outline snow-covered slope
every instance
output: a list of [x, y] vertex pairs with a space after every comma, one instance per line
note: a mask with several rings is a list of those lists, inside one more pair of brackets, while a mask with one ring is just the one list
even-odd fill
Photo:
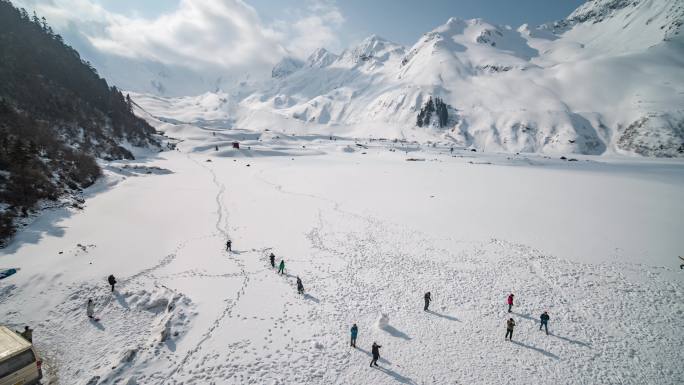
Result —
[[[258, 130], [281, 128], [294, 132], [331, 133], [361, 137], [382, 137], [424, 140], [447, 139], [459, 145], [476, 147], [488, 151], [600, 154], [608, 153], [637, 154], [649, 156], [683, 156], [684, 147], [684, 38], [681, 32], [684, 19], [684, 5], [678, 0], [597, 0], [587, 2], [562, 21], [533, 28], [527, 25], [517, 28], [495, 25], [480, 19], [464, 20], [453, 18], [423, 36], [409, 49], [374, 35], [337, 56], [323, 49], [316, 50], [306, 62], [286, 58], [274, 68], [272, 80], [248, 85], [249, 92], [237, 91], [231, 110], [218, 110], [242, 128]], [[447, 123], [440, 126], [436, 117], [417, 128], [417, 117], [428, 101], [438, 97], [449, 106]], [[146, 105], [147, 97], [139, 96], [140, 103]]]
[[[679, 268], [684, 222], [684, 161], [580, 156], [574, 162], [540, 155], [489, 154], [450, 147], [311, 136], [292, 136], [277, 130], [262, 133], [158, 121], [147, 115], [156, 128], [178, 139], [177, 149], [130, 161], [104, 163], [105, 177], [87, 191], [83, 209], [64, 207], [49, 212], [21, 230], [9, 247], [0, 251], [0, 268], [20, 268], [18, 273], [0, 281], [0, 323], [19, 330], [28, 324], [35, 329], [33, 340], [44, 361], [45, 385], [278, 385], [282, 384], [339, 385], [565, 384], [680, 385], [683, 377], [684, 276]], [[382, 345], [379, 368], [368, 367], [372, 342]], [[286, 263], [284, 275], [277, 274], [267, 259], [271, 251]], [[503, 340], [506, 320], [513, 317], [517, 325], [511, 342]], [[549, 336], [539, 329], [538, 316], [545, 310], [550, 313]], [[357, 349], [349, 347], [349, 329], [354, 322], [360, 327]], [[93, 299], [99, 323], [86, 318], [86, 300]], [[428, 312], [423, 311], [422, 296], [430, 290], [434, 300]], [[511, 291], [517, 300], [510, 314], [504, 300]], [[113, 273], [119, 282], [112, 294], [106, 280]], [[305, 294], [296, 294], [296, 276], [304, 280]], [[157, 102], [155, 115], [176, 106]], [[204, 97], [205, 104], [221, 105], [221, 100]], [[225, 240], [232, 239], [233, 252], [225, 251]], [[241, 141], [241, 149], [232, 149], [233, 140]]]

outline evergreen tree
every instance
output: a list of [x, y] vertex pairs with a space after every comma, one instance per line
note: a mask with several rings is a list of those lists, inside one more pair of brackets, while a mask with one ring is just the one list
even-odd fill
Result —
[[425, 115], [425, 111], [422, 107], [417, 117], [417, 123], [416, 123], [418, 127], [422, 127], [423, 126], [423, 122]]
[[418, 127], [429, 126], [432, 118], [432, 114], [435, 113], [437, 116], [437, 124], [441, 127], [445, 127], [448, 123], [448, 106], [444, 103], [442, 99], [438, 97], [433, 100], [430, 96], [428, 100], [419, 112], [417, 116], [416, 124]]
[[436, 98], [435, 104], [435, 108], [439, 123], [439, 127], [445, 127], [448, 123], [448, 108], [441, 98]]
[[19, 138], [15, 138], [14, 142], [10, 151], [10, 157], [14, 162], [14, 163], [19, 169], [25, 166], [30, 158], [26, 148], [25, 148], [23, 140]]
[[434, 104], [431, 96], [428, 100], [425, 107], [426, 112], [424, 117], [423, 124], [425, 126], [429, 126], [431, 119], [432, 114], [434, 111]]

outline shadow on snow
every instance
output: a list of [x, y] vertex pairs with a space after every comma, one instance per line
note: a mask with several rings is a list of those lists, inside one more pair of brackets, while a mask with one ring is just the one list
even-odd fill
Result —
[[379, 366], [375, 368], [387, 374], [392, 377], [399, 382], [405, 384], [414, 385], [416, 384], [413, 380], [398, 373], [392, 370], [382, 367]]
[[591, 345], [588, 343], [577, 340], [575, 340], [565, 337], [557, 335], [553, 333], [549, 332], [549, 335], [574, 344], [576, 344], [584, 347], [591, 348]]
[[431, 310], [427, 310], [426, 312], [439, 317], [444, 318], [448, 320], [453, 321], [462, 322], [457, 318], [449, 315], [443, 314], [438, 313]]
[[406, 334], [390, 325], [386, 325], [386, 326], [380, 328], [380, 329], [385, 331], [391, 335], [395, 337], [398, 337], [407, 340], [411, 340], [411, 337]]
[[545, 355], [546, 356], [555, 359], [560, 359], [559, 357], [552, 353], [542, 349], [516, 341], [510, 341], [515, 344], [529, 349], [534, 350]]

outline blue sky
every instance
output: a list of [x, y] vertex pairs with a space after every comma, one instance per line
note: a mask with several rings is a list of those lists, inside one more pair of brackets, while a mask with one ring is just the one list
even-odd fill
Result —
[[[374, 33], [393, 41], [406, 45], [411, 45], [424, 33], [443, 23], [451, 16], [467, 19], [479, 17], [496, 24], [506, 24], [516, 27], [524, 23], [535, 25], [564, 18], [584, 1], [580, 0], [414, 0], [339, 0], [334, 3], [339, 9], [345, 20], [339, 29], [341, 43], [346, 46]], [[151, 1], [129, 0], [95, 0], [110, 11], [132, 16], [153, 18], [164, 12], [170, 12], [177, 8], [179, 0], [157, 0]], [[297, 17], [299, 11], [310, 6], [313, 1], [307, 0], [247, 0], [244, 2], [255, 8], [263, 21], [269, 23], [278, 20], [289, 21]]]
[[[446, 22], [449, 17], [459, 17], [464, 19], [481, 18], [496, 24], [507, 24], [516, 27], [524, 23], [535, 25], [564, 18], [585, 1], [581, 0], [417, 0], [410, 1], [402, 0], [340, 0], [335, 2], [346, 20], [340, 31], [347, 37], [342, 39], [348, 44], [374, 33], [392, 41], [406, 45], [412, 45], [423, 34]], [[247, 0], [249, 4], [256, 8], [265, 21], [276, 18], [283, 18], [289, 10], [301, 7], [307, 2], [300, 0]]]

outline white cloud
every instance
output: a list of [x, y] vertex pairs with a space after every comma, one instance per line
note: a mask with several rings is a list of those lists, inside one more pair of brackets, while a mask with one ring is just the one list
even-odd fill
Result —
[[293, 54], [303, 59], [318, 48], [323, 47], [336, 51], [340, 49], [340, 40], [338, 36], [339, 29], [345, 21], [344, 17], [334, 2], [321, 0], [312, 2], [305, 13], [298, 12], [294, 22], [287, 25], [285, 35], [290, 37], [285, 46]]
[[18, 4], [37, 11], [40, 15], [45, 16], [57, 31], [75, 29], [86, 38], [98, 54], [111, 55], [142, 62], [148, 61], [215, 73], [229, 73], [248, 69], [252, 71], [267, 70], [284, 55], [289, 54], [305, 57], [317, 47], [338, 48], [337, 31], [345, 20], [334, 2], [327, 0], [313, 0], [305, 9], [296, 11], [292, 20], [274, 22], [270, 25], [264, 24], [255, 9], [241, 0], [181, 0], [175, 10], [150, 18], [123, 15], [109, 11], [92, 0], [17, 0]]
[[198, 69], [206, 67], [231, 68], [271, 63], [284, 53], [274, 34], [262, 25], [255, 10], [238, 0], [182, 0], [177, 10], [168, 14], [164, 14], [153, 20], [134, 19], [118, 15], [110, 18], [104, 36], [90, 36], [90, 41], [99, 50], [123, 56], [156, 60], [168, 64], [183, 64]]

